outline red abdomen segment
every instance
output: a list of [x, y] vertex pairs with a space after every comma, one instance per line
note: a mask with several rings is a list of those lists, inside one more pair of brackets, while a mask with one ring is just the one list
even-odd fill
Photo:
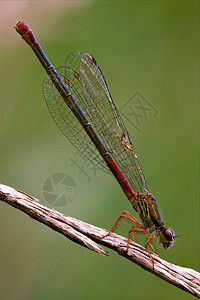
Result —
[[112, 158], [108, 153], [105, 158], [107, 164], [115, 177], [120, 185], [125, 194], [130, 202], [133, 204], [135, 198], [136, 192], [135, 194], [127, 181], [121, 172], [116, 164]]
[[18, 32], [27, 43], [28, 45], [32, 47], [37, 44], [37, 42], [34, 35], [32, 31], [26, 23], [22, 21], [18, 21], [15, 26], [16, 31]]

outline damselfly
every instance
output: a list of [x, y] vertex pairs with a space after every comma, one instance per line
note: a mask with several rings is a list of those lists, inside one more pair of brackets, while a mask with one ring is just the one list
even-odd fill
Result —
[[56, 69], [51, 64], [45, 55], [35, 38], [31, 30], [25, 22], [17, 21], [15, 28], [17, 31], [32, 49], [42, 64], [48, 75], [44, 81], [44, 96], [50, 111], [57, 125], [68, 139], [93, 163], [107, 172], [112, 172], [130, 202], [135, 210], [139, 215], [143, 223], [141, 223], [127, 211], [124, 211], [117, 220], [108, 234], [115, 230], [121, 219], [125, 219], [132, 224], [132, 228], [128, 233], [127, 252], [131, 233], [135, 242], [135, 233], [139, 233], [148, 234], [145, 246], [147, 252], [153, 261], [152, 257], [147, 247], [151, 246], [156, 253], [156, 251], [152, 244], [153, 240], [159, 236], [159, 241], [166, 250], [171, 245], [175, 237], [174, 231], [166, 228], [163, 222], [155, 199], [147, 190], [146, 182], [139, 164], [127, 131], [123, 122], [110, 95], [106, 82], [100, 69], [95, 59], [89, 53], [73, 52], [67, 57], [66, 66]]

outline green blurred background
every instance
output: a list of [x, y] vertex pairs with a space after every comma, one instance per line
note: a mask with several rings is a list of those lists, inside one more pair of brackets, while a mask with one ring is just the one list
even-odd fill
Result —
[[[29, 48], [12, 27], [19, 18], [29, 24], [50, 60], [56, 67], [64, 65], [67, 54], [74, 50], [87, 51], [95, 57], [103, 72], [116, 105], [120, 109], [132, 95], [139, 91], [159, 113], [141, 121], [140, 132], [134, 131], [130, 123], [123, 119], [129, 131], [134, 135], [133, 143], [148, 184], [149, 190], [156, 198], [164, 220], [180, 236], [168, 251], [156, 246], [160, 257], [181, 266], [199, 269], [199, 232], [198, 155], [199, 151], [198, 132], [198, 73], [199, 69], [198, 50], [199, 34], [198, 30], [199, 12], [199, 1], [75, 1], [0, 1], [1, 26], [0, 31], [1, 48], [0, 53], [0, 109], [1, 113], [0, 134], [1, 182], [37, 197], [43, 205], [57, 209], [45, 201], [42, 195], [42, 185], [49, 175], [60, 172], [68, 174], [76, 181], [77, 193], [73, 202], [63, 207], [57, 208], [61, 212], [95, 225], [109, 229], [123, 210], [128, 210], [137, 217], [114, 178], [101, 171], [91, 175], [90, 181], [71, 165], [70, 157], [76, 158], [76, 150], [57, 128], [47, 109], [42, 93], [42, 83], [45, 73]], [[145, 271], [136, 265], [110, 251], [110, 257], [103, 257], [79, 246], [6, 204], [0, 202], [0, 299], [7, 299], [193, 299], [190, 295]], [[122, 223], [117, 232], [126, 236], [130, 224]], [[144, 237], [138, 237], [138, 241], [144, 245]]]

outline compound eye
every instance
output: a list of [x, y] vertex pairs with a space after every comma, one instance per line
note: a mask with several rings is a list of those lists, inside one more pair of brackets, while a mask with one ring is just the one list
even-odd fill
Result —
[[166, 229], [164, 232], [164, 234], [165, 238], [169, 241], [173, 241], [175, 237], [175, 235], [174, 231], [170, 230], [171, 229]]

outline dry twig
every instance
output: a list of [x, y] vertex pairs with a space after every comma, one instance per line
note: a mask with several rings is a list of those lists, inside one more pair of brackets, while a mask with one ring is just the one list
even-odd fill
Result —
[[106, 235], [108, 232], [104, 229], [91, 225], [71, 217], [62, 214], [37, 203], [38, 200], [30, 196], [25, 193], [4, 185], [0, 184], [0, 200], [1, 200], [24, 212], [36, 220], [48, 226], [54, 230], [64, 235], [73, 241], [83, 246], [100, 254], [109, 255], [107, 251], [97, 244], [97, 242], [106, 246], [115, 251], [119, 254], [141, 266], [141, 267], [191, 294], [200, 298], [200, 274], [196, 271], [192, 269], [177, 266], [161, 259], [155, 254], [151, 254], [154, 260], [154, 267], [152, 266], [152, 262], [147, 253], [144, 247], [133, 242], [130, 242], [128, 254], [126, 250], [127, 244], [127, 239], [123, 237], [113, 233], [109, 236], [102, 239], [101, 237]]

